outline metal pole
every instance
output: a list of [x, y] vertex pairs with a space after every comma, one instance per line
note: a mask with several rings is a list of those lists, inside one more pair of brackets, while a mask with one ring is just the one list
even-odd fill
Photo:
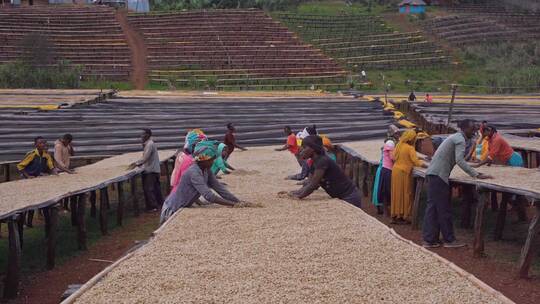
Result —
[[454, 84], [452, 86], [452, 95], [449, 107], [448, 117], [447, 126], [448, 128], [450, 125], [450, 121], [451, 123], [453, 108], [455, 99], [456, 89], [457, 91], [457, 86], [458, 85]]

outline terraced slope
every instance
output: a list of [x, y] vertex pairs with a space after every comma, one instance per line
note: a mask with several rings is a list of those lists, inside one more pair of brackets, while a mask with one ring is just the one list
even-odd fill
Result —
[[130, 15], [129, 20], [131, 25], [143, 35], [147, 46], [149, 79], [155, 82], [168, 83], [178, 86], [187, 85], [214, 86], [221, 89], [248, 88], [270, 89], [301, 88], [317, 87], [325, 88], [343, 85], [345, 71], [333, 60], [324, 56], [320, 51], [305, 44], [295, 37], [291, 31], [276, 22], [262, 11], [256, 10], [211, 10], [143, 15]]
[[433, 67], [447, 64], [450, 58], [432, 43], [426, 40], [421, 32], [407, 32], [403, 33], [392, 31], [380, 17], [369, 15], [350, 15], [336, 16], [306, 15], [286, 13], [280, 13], [275, 16], [304, 39], [312, 43], [321, 49], [327, 54], [340, 62], [349, 69], [356, 71], [375, 69], [392, 69]]
[[442, 17], [438, 17], [424, 22], [424, 29], [431, 32], [440, 38], [457, 45], [502, 42], [510, 40], [521, 40], [525, 41], [540, 38], [540, 14], [518, 12], [501, 7], [480, 5], [466, 5], [448, 8], [452, 15]]
[[48, 38], [52, 44], [53, 54], [56, 60], [66, 60], [83, 67], [83, 78], [92, 78], [112, 80], [128, 80], [131, 72], [130, 51], [121, 28], [115, 18], [115, 11], [111, 8], [104, 6], [37, 6], [33, 7], [0, 8], [0, 63], [10, 62], [20, 58], [20, 41], [28, 34], [40, 34]]

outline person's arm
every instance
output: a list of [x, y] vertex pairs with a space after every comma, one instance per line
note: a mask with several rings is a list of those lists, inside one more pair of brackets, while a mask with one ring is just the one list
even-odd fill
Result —
[[217, 195], [213, 193], [204, 180], [203, 176], [199, 174], [193, 174], [190, 180], [193, 186], [201, 196], [203, 196], [206, 200], [210, 202], [228, 206], [234, 206], [235, 202], [228, 200]]
[[70, 143], [68, 146], [70, 156], [74, 156], [75, 155], [75, 151], [72, 145]]
[[143, 151], [143, 154], [142, 158], [131, 164], [130, 167], [132, 169], [136, 167], [140, 166], [149, 160], [151, 156], [152, 152], [152, 144], [148, 143], [145, 147]]
[[213, 173], [209, 173], [208, 184], [211, 188], [217, 192], [222, 198], [230, 202], [231, 202], [235, 203], [241, 201], [233, 194], [222, 184], [218, 181]]
[[171, 178], [170, 183], [171, 187], [173, 187], [179, 182], [177, 176], [184, 160], [184, 154], [182, 153], [180, 153], [176, 156], [175, 163], [173, 170], [171, 174]]
[[308, 180], [308, 181], [301, 189], [291, 192], [290, 195], [297, 198], [301, 199], [307, 197], [317, 189], [319, 188], [321, 181], [324, 176], [325, 172], [325, 169], [316, 169], [313, 174]]
[[17, 168], [20, 173], [26, 178], [33, 178], [33, 176], [31, 176], [26, 172], [25, 168], [31, 163], [35, 156], [35, 154], [33, 153], [28, 153], [23, 160], [17, 164]]
[[225, 163], [225, 167], [230, 170], [234, 171], [236, 169], [231, 166], [226, 162]]
[[411, 146], [409, 149], [409, 156], [412, 162], [415, 167], [420, 167], [427, 168], [427, 166], [423, 161], [418, 158], [416, 150]]
[[465, 151], [465, 141], [463, 140], [459, 140], [455, 145], [455, 156], [456, 164], [471, 177], [478, 177], [479, 173], [475, 170], [467, 163], [464, 157]]
[[276, 148], [275, 151], [284, 151], [288, 149], [289, 147], [289, 145], [287, 144], [285, 145], [280, 148]]
[[[52, 158], [49, 154], [44, 154], [47, 160], [47, 164], [48, 172], [46, 172], [50, 174], [57, 175], [58, 174], [58, 170], [55, 168], [53, 159]], [[69, 168], [68, 171], [69, 172], [70, 172]]]

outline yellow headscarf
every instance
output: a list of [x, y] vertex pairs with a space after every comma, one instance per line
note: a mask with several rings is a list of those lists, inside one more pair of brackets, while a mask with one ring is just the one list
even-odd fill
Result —
[[412, 129], [407, 129], [401, 136], [398, 143], [395, 148], [393, 153], [394, 159], [395, 160], [397, 161], [399, 157], [401, 151], [400, 151], [404, 144], [407, 144], [414, 145], [417, 136], [415, 131]]

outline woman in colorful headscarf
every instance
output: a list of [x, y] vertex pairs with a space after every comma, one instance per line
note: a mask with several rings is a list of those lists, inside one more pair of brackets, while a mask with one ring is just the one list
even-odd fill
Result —
[[320, 135], [321, 139], [322, 137], [322, 142], [324, 147], [326, 151], [327, 156], [335, 162], [337, 161], [337, 157], [336, 157], [334, 145], [332, 143], [330, 139], [327, 135], [321, 134]]
[[[164, 223], [175, 212], [181, 208], [189, 207], [202, 196], [206, 201], [232, 207], [240, 201], [237, 197], [227, 190], [227, 188], [218, 181], [210, 169], [217, 156], [217, 142], [206, 140], [198, 143], [193, 151], [193, 158], [195, 162], [182, 176], [179, 186], [176, 191], [171, 193], [164, 202], [161, 216], [160, 223]], [[213, 189], [217, 194], [212, 191]]]
[[412, 171], [414, 167], [428, 167], [418, 157], [415, 149], [416, 133], [414, 130], [410, 129], [404, 132], [394, 150], [393, 154], [394, 162], [391, 177], [391, 215], [394, 223], [409, 223], [413, 198], [413, 184]]
[[221, 171], [225, 174], [230, 174], [229, 170], [235, 170], [233, 167], [228, 164], [226, 160], [228, 154], [225, 143], [221, 143], [218, 145], [217, 152], [217, 156], [211, 168], [212, 173], [216, 176], [219, 171]]
[[387, 134], [382, 150], [380, 163], [379, 164], [376, 175], [373, 188], [372, 202], [377, 208], [378, 214], [383, 214], [383, 207], [386, 207], [387, 213], [388, 215], [390, 213], [391, 193], [391, 182], [393, 163], [394, 162], [393, 153], [396, 143], [399, 139], [400, 133], [399, 129], [394, 125], [390, 125]]
[[207, 138], [203, 131], [199, 129], [193, 129], [186, 134], [184, 147], [182, 152], [178, 153], [176, 157], [175, 164], [173, 171], [171, 175], [171, 193], [175, 191], [179, 184], [182, 174], [192, 165], [193, 161], [192, 152], [195, 147], [195, 145], [201, 141], [207, 140]]

